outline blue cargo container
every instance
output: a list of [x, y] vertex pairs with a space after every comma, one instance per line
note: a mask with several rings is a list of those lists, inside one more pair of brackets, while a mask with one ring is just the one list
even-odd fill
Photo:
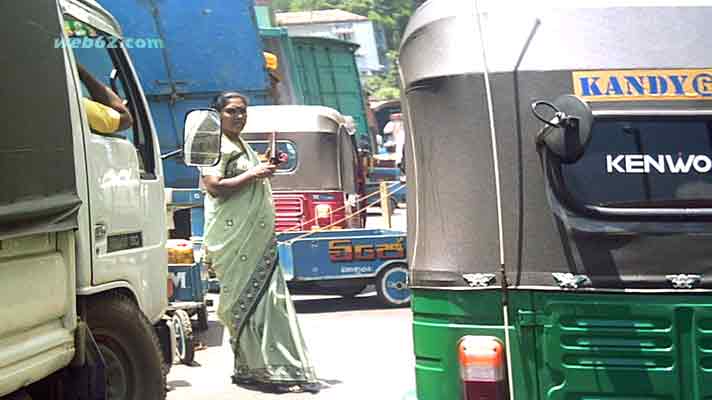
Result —
[[[224, 90], [238, 90], [249, 96], [251, 104], [269, 104], [269, 81], [264, 66], [263, 52], [254, 12], [254, 2], [250, 0], [223, 1], [219, 0], [101, 0], [102, 4], [116, 17], [123, 27], [125, 37], [129, 40], [158, 38], [162, 40], [163, 48], [133, 48], [129, 50], [150, 104], [162, 151], [166, 153], [181, 148], [184, 114], [192, 108], [207, 107], [214, 96]], [[198, 170], [185, 166], [179, 156], [163, 161], [167, 188], [197, 188]]]

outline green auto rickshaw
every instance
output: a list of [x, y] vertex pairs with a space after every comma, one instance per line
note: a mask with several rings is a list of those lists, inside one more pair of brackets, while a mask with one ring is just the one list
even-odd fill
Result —
[[472, 399], [712, 399], [712, 299], [712, 6], [703, 1], [613, 2], [608, 1], [536, 2], [454, 0], [425, 2], [414, 14], [405, 32], [400, 54], [404, 112], [408, 123], [407, 159], [409, 191], [408, 235], [418, 400]]

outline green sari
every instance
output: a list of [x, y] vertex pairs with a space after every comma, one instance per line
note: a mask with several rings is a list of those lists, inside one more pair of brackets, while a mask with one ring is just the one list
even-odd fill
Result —
[[[282, 271], [278, 264], [276, 242], [274, 230], [275, 215], [269, 179], [254, 179], [227, 198], [221, 199], [205, 194], [205, 243], [207, 260], [211, 262], [221, 286], [218, 316], [229, 331], [235, 358], [234, 378], [238, 381], [256, 381], [260, 383], [291, 384], [316, 382], [316, 375], [311, 364]], [[200, 168], [203, 176], [233, 177], [243, 173], [260, 162], [258, 155], [241, 139], [235, 143], [223, 135], [220, 163], [214, 167]]]

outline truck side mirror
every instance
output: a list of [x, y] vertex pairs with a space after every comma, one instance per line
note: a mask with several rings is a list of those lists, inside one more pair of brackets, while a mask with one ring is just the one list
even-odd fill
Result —
[[[575, 95], [562, 95], [555, 99], [553, 103], [545, 101], [537, 101], [532, 104], [533, 115], [545, 124], [544, 128], [537, 134], [536, 141], [538, 145], [542, 144], [559, 157], [565, 162], [574, 162], [582, 155], [590, 139], [593, 119], [593, 113], [587, 102]], [[546, 107], [550, 110], [548, 114], [544, 111]]]
[[221, 137], [221, 122], [219, 113], [213, 109], [196, 109], [190, 111], [186, 114], [184, 126], [184, 146], [183, 151], [185, 164], [189, 166], [214, 166], [220, 161]]

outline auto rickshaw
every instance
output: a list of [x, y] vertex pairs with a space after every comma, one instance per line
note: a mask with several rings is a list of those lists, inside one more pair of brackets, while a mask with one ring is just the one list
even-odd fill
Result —
[[404, 34], [400, 55], [409, 138], [407, 157], [409, 192], [408, 238], [418, 399], [707, 399], [712, 392], [712, 290], [712, 51], [712, 7], [701, 2], [624, 2], [591, 1], [557, 2], [557, 8], [538, 2], [428, 1], [415, 12]]
[[365, 213], [356, 214], [360, 208], [358, 198], [363, 189], [358, 186], [357, 177], [360, 172], [357, 150], [353, 132], [347, 124], [347, 120], [337, 111], [328, 107], [282, 105], [278, 106], [254, 106], [248, 108], [248, 120], [241, 136], [259, 153], [266, 155], [271, 149], [272, 133], [276, 136], [276, 150], [282, 158], [272, 181], [273, 194], [276, 211], [276, 231], [304, 231], [323, 228], [337, 229], [360, 228], [365, 225]]

